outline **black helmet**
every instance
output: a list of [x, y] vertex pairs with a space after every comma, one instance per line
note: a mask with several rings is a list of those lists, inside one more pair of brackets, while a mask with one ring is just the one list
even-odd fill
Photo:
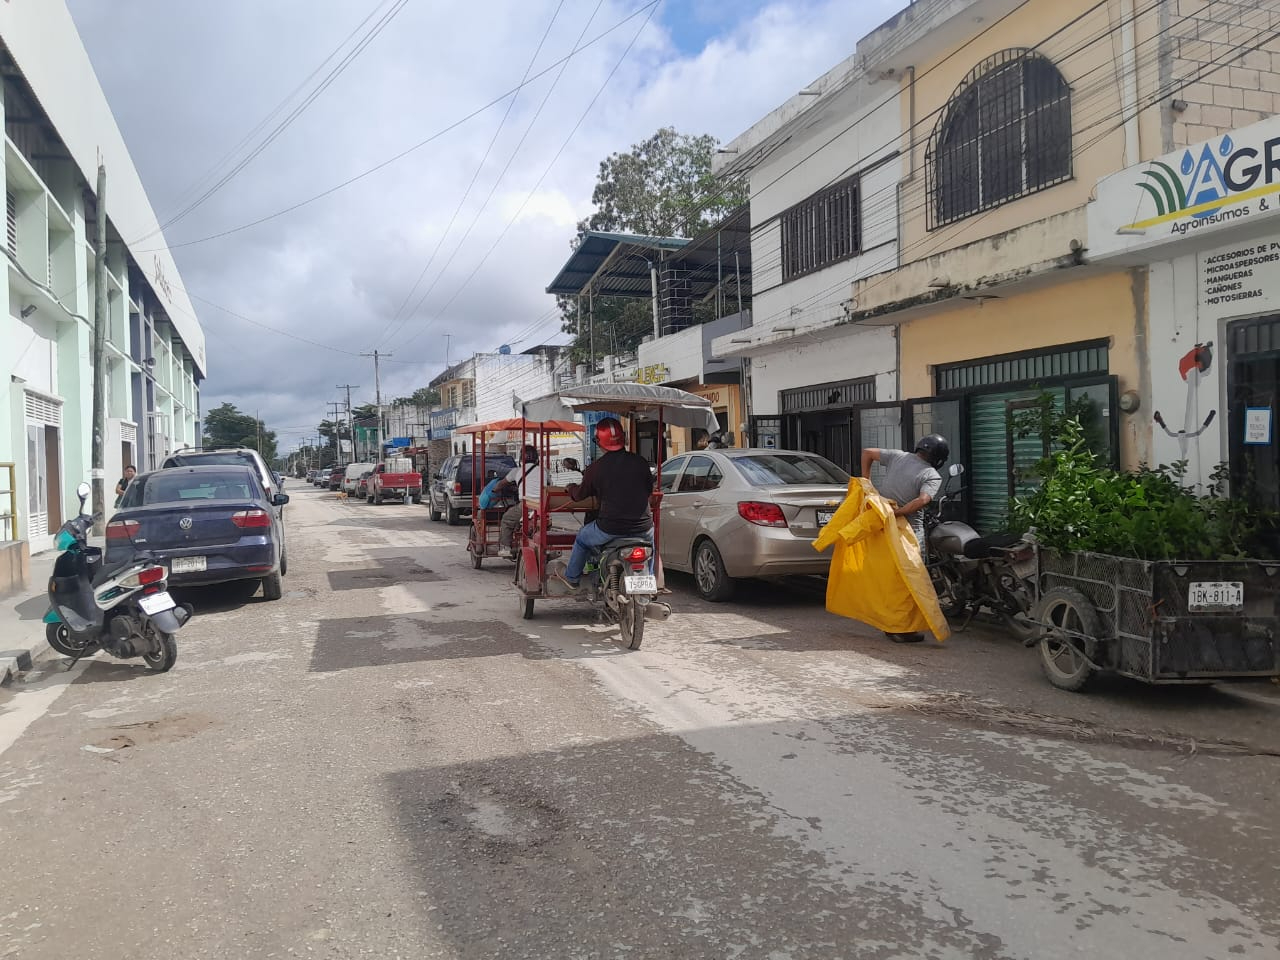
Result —
[[527, 444], [523, 446], [522, 455], [522, 462], [526, 464], [539, 463], [539, 453], [537, 447], [531, 444]]
[[946, 462], [949, 457], [950, 451], [949, 444], [945, 437], [938, 434], [931, 434], [920, 439], [916, 444], [915, 452], [923, 457], [933, 468], [938, 469]]

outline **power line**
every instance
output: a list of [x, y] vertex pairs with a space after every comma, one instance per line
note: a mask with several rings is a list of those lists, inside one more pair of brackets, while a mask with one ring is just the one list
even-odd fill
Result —
[[528, 78], [524, 84], [514, 87], [424, 139], [377, 164], [319, 193], [274, 212], [251, 221], [201, 238], [170, 244], [164, 247], [138, 249], [135, 253], [157, 252], [164, 249], [172, 250], [220, 239], [278, 218], [326, 197], [366, 178], [440, 138], [501, 102], [521, 88], [534, 82], [568, 60], [589, 48], [648, 10], [651, 18], [653, 10], [661, 0], [649, 1], [585, 44], [577, 51], [557, 60]]
[[[261, 120], [202, 175], [179, 194], [176, 203], [181, 205], [196, 191], [213, 178], [234, 155], [247, 144], [277, 116], [288, 104], [347, 44], [376, 14], [378, 9], [383, 6], [386, 0], [378, 0], [373, 9], [361, 22], [346, 35], [338, 46], [324, 58], [306, 78], [302, 81]], [[155, 235], [179, 218], [180, 214], [136, 241], [141, 242]]]
[[[518, 99], [520, 90], [526, 82], [563, 6], [564, 0], [560, 0], [526, 67], [519, 86], [510, 98], [505, 111], [453, 213], [441, 234], [425, 265], [378, 340], [384, 340], [432, 266], [439, 251], [477, 181]], [[488, 197], [493, 194], [510, 164], [509, 160], [507, 165], [499, 175]], [[424, 297], [429, 294], [434, 285], [434, 280]]]
[[[567, 59], [561, 65], [506, 163], [494, 182], [480, 207], [472, 218], [465, 232], [454, 248], [445, 264], [437, 274], [431, 284], [397, 328], [397, 332], [418, 312], [438, 283], [442, 279], [491, 201], [499, 186], [520, 152], [569, 65]], [[585, 23], [572, 49], [577, 50], [603, 4], [603, 0], [598, 0], [596, 6]]]
[[[648, 14], [604, 80], [535, 184], [501, 232], [482, 257], [475, 267], [449, 299], [436, 313], [441, 315], [453, 303], [479, 271], [508, 233], [567, 147], [632, 49], [657, 9], [657, 2], [650, 5]], [[412, 342], [425, 328], [425, 324], [404, 343]]]

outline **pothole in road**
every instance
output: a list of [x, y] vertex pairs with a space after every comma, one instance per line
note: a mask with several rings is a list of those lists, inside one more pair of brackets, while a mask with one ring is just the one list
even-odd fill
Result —
[[514, 791], [479, 780], [463, 783], [454, 782], [448, 793], [428, 803], [429, 814], [438, 825], [459, 836], [468, 852], [504, 863], [518, 856], [534, 853], [564, 829], [567, 821], [560, 811], [530, 789]]
[[400, 615], [377, 616], [324, 620], [319, 624], [310, 667], [311, 672], [320, 673], [353, 668], [439, 660], [454, 660], [515, 654], [534, 657], [532, 642], [503, 621], [485, 620], [464, 620], [444, 621]]
[[329, 570], [328, 575], [331, 590], [345, 590], [379, 588], [399, 583], [414, 582], [436, 582], [447, 579], [410, 557], [392, 557], [377, 560], [378, 567], [349, 570]]

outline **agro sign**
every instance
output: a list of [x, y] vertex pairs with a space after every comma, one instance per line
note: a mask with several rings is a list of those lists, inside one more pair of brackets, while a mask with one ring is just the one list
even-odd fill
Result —
[[1273, 215], [1280, 206], [1280, 119], [1275, 117], [1128, 169], [1099, 181], [1096, 201], [1089, 205], [1089, 253], [1094, 258], [1171, 243], [1188, 236], [1214, 233], [1232, 225], [1244, 225]]

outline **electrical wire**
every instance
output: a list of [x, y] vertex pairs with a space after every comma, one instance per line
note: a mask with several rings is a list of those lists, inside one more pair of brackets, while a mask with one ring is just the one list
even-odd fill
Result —
[[[478, 180], [526, 82], [546, 42], [564, 4], [564, 0], [560, 0], [530, 59], [518, 86], [508, 102], [506, 109], [475, 170], [449, 220], [437, 241], [420, 273], [393, 316], [375, 342], [386, 340], [389, 332], [426, 276]], [[510, 160], [499, 175], [485, 202], [493, 195], [510, 165]], [[434, 286], [434, 281], [423, 297], [428, 296]], [[447, 263], [440, 273], [448, 269]]]
[[133, 253], [147, 253], [178, 249], [200, 244], [227, 237], [286, 215], [331, 195], [366, 178], [439, 139], [500, 103], [523, 86], [533, 83], [566, 61], [588, 49], [648, 10], [651, 18], [653, 10], [662, 0], [649, 0], [641, 6], [582, 46], [578, 51], [556, 61], [529, 77], [524, 84], [512, 88], [418, 142], [356, 175], [350, 177], [319, 193], [251, 221], [200, 238], [169, 244], [164, 247], [144, 248]]

